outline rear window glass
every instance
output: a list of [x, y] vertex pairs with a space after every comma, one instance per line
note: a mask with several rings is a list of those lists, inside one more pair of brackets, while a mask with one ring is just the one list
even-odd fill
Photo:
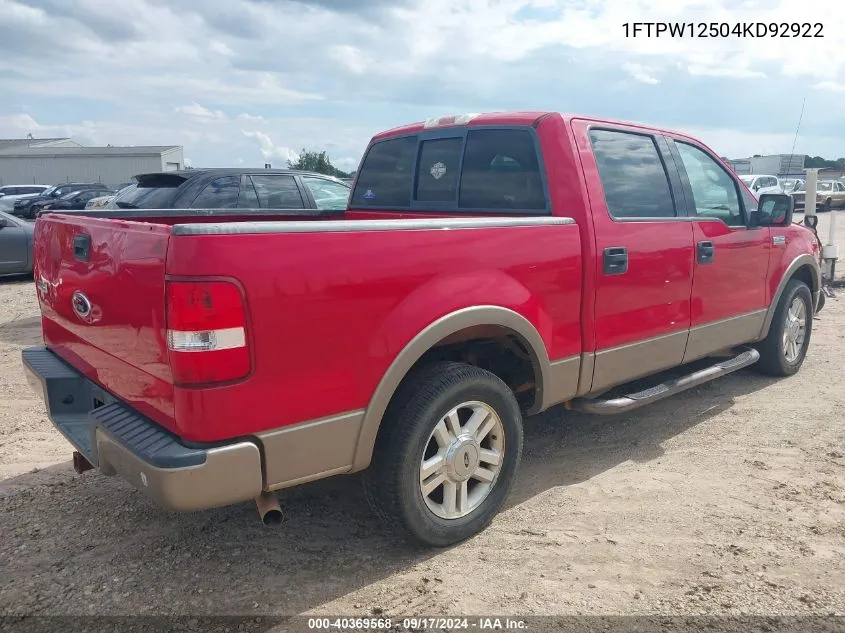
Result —
[[490, 130], [478, 129], [468, 131], [463, 163], [459, 208], [478, 209], [541, 210], [546, 208], [546, 200], [538, 157], [532, 137], [527, 130], [510, 129], [504, 130]]
[[456, 199], [457, 193], [460, 159], [463, 142], [463, 138], [448, 138], [424, 141], [420, 145], [420, 153], [418, 173], [415, 195], [415, 200], [423, 202], [437, 202], [452, 201]]
[[528, 129], [475, 128], [455, 131], [456, 136], [418, 140], [417, 136], [402, 137], [378, 142], [371, 147], [361, 166], [350, 206], [360, 208], [408, 208], [425, 211], [427, 205], [436, 203], [436, 210], [448, 209], [478, 211], [492, 210], [531, 213], [542, 212], [548, 208], [538, 153], [533, 136]]
[[406, 207], [410, 205], [412, 177], [417, 147], [417, 136], [410, 136], [381, 141], [373, 145], [368, 152], [358, 173], [356, 186], [351, 199], [353, 207]]
[[147, 209], [164, 209], [171, 208], [178, 189], [178, 183], [172, 180], [141, 182], [124, 190], [108, 205], [109, 207]]

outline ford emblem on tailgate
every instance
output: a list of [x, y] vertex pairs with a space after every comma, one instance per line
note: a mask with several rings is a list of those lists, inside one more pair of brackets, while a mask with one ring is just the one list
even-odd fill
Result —
[[71, 301], [74, 312], [81, 318], [84, 319], [90, 315], [92, 310], [92, 304], [86, 295], [78, 290], [73, 293]]

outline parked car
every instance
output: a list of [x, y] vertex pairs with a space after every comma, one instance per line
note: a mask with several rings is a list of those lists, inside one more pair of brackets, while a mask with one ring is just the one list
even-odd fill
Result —
[[124, 192], [127, 188], [136, 186], [135, 183], [125, 183], [117, 187], [115, 192], [110, 192], [109, 195], [104, 195], [92, 198], [86, 203], [85, 208], [86, 210], [91, 209], [98, 209], [103, 208], [117, 196]]
[[740, 178], [748, 187], [751, 191], [758, 195], [765, 193], [781, 194], [785, 192], [779, 180], [776, 176], [766, 175], [744, 175]]
[[33, 239], [34, 229], [32, 224], [4, 212], [0, 212], [0, 275], [23, 274], [31, 274], [33, 269]]
[[76, 191], [95, 190], [108, 191], [108, 187], [101, 183], [63, 183], [52, 187], [46, 190], [40, 195], [16, 201], [13, 208], [12, 213], [19, 217], [28, 218], [32, 219], [36, 217], [37, 212], [47, 204], [69, 193]]
[[312, 209], [343, 212], [350, 190], [348, 185], [333, 177], [315, 173], [287, 170], [229, 168], [225, 169], [196, 169], [145, 174], [135, 176], [137, 183], [123, 191], [103, 207], [107, 209], [175, 209], [240, 208], [305, 210]]
[[6, 185], [4, 186], [0, 186], [0, 198], [8, 195], [13, 196], [39, 194], [50, 187], [46, 185]]
[[[172, 173], [169, 187], [139, 183], [138, 203], [176, 194], [180, 204], [228, 202], [221, 210], [110, 210], [74, 215], [45, 214], [36, 222], [36, 283], [45, 345], [23, 350], [23, 365], [45, 401], [49, 417], [75, 448], [75, 468], [119, 475], [167, 508], [189, 511], [254, 500], [265, 523], [280, 517], [273, 491], [322, 478], [362, 470], [367, 497], [379, 516], [417, 542], [444, 547], [480, 532], [500, 510], [515, 479], [523, 444], [523, 417], [557, 405], [594, 414], [624, 413], [748, 366], [775, 376], [795, 375], [805, 359], [820, 293], [819, 246], [811, 230], [792, 223], [792, 200], [788, 195], [752, 194], [711, 149], [687, 135], [603, 119], [523, 112], [440, 118], [396, 128], [371, 139], [343, 216], [327, 218], [317, 210], [269, 222], [259, 209], [240, 209], [244, 174], [210, 174], [195, 185]], [[278, 190], [310, 199], [309, 185], [271, 186], [254, 173], [246, 207]], [[650, 376], [651, 385], [630, 386], [632, 381]], [[684, 366], [671, 380], [659, 373]]]
[[[817, 182], [816, 191], [816, 212], [828, 212], [836, 208], [845, 208], [845, 182], [826, 180]], [[791, 194], [794, 201], [794, 209], [804, 211], [806, 206], [806, 191], [803, 186], [798, 190]]]
[[33, 212], [37, 214], [47, 211], [81, 210], [87, 208], [87, 203], [91, 200], [101, 196], [105, 193], [111, 195], [116, 192], [109, 191], [105, 191], [98, 189], [91, 189], [87, 190], [75, 191], [66, 194], [52, 201], [39, 206], [33, 205]]
[[[0, 197], [0, 211], [7, 212], [12, 212], [16, 203], [20, 200], [24, 200], [34, 198], [41, 195], [41, 190], [31, 193], [8, 193]], [[31, 189], [35, 189], [34, 185]]]
[[790, 193], [799, 191], [803, 189], [805, 184], [804, 179], [784, 179], [781, 183], [783, 189], [785, 193]]

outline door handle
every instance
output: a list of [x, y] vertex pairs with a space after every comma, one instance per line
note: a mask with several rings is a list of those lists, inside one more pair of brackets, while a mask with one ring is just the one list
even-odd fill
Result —
[[715, 253], [715, 248], [712, 241], [702, 241], [697, 243], [697, 260], [699, 264], [709, 263], [713, 261]]
[[628, 253], [626, 247], [606, 247], [603, 252], [603, 272], [607, 275], [611, 275], [624, 274], [628, 269]]
[[73, 244], [74, 257], [77, 261], [86, 262], [89, 260], [90, 254], [90, 236], [85, 234], [79, 234], [74, 237]]

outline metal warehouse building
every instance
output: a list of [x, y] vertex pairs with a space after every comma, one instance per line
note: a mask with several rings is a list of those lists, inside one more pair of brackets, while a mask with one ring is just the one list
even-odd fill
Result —
[[68, 139], [0, 139], [0, 185], [15, 184], [41, 184], [50, 185], [70, 181], [99, 182], [112, 186], [129, 181], [137, 174], [162, 171], [172, 171], [185, 169], [182, 146], [131, 146], [83, 147]]
[[740, 175], [756, 174], [763, 175], [774, 175], [782, 178], [789, 177], [804, 177], [804, 154], [777, 154], [775, 155], [761, 155], [728, 161], [733, 170]]

